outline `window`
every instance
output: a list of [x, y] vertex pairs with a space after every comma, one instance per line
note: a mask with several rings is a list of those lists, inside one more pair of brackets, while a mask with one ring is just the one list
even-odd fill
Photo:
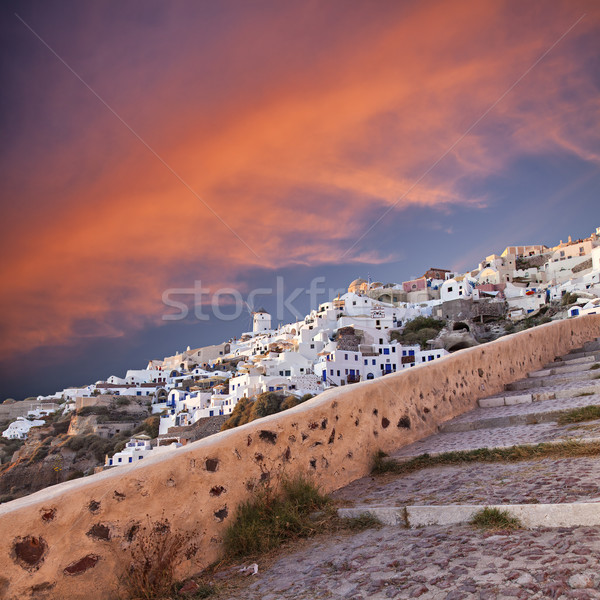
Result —
[[340, 374], [340, 370], [337, 370], [337, 375], [339, 378]]
[[384, 348], [383, 351], [384, 354], [389, 355], [390, 353], [390, 352], [389, 348]]
[[358, 355], [355, 355], [355, 361], [358, 361]]
[[366, 358], [364, 361], [365, 366], [366, 365], [368, 365], [368, 361]]
[[310, 345], [310, 348], [312, 349], [316, 348], [315, 347], [314, 343]]
[[345, 354], [344, 356], [345, 360], [348, 360], [348, 354]]
[[372, 359], [372, 365], [376, 365], [376, 360], [374, 359]]
[[451, 286], [450, 285], [447, 289], [448, 292], [452, 292], [453, 291], [453, 287]]
[[394, 353], [396, 352], [396, 348], [394, 345], [392, 348], [392, 352]]
[[333, 377], [334, 371], [333, 373], [333, 369], [330, 370], [330, 375], [332, 375]]

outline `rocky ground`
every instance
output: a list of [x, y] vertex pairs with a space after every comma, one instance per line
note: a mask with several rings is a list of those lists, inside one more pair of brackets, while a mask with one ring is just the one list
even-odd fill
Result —
[[287, 552], [263, 571], [247, 577], [233, 589], [222, 591], [214, 600], [241, 600], [402, 599], [415, 598], [443, 600], [514, 598], [520, 599], [575, 598], [581, 600], [600, 598], [600, 528], [581, 527], [577, 528], [522, 530], [511, 532], [486, 533], [466, 525], [450, 527], [433, 526], [415, 530], [392, 527], [368, 530], [358, 534], [319, 538]]

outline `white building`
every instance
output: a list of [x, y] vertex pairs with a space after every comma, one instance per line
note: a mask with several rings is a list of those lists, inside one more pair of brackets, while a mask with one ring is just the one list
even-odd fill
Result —
[[259, 309], [259, 310], [253, 313], [253, 333], [257, 334], [258, 333], [266, 332], [271, 330], [271, 315], [263, 309]]
[[18, 417], [14, 422], [10, 423], [7, 429], [2, 432], [2, 437], [9, 439], [27, 439], [29, 431], [32, 427], [45, 425], [45, 421], [41, 420], [35, 420], [31, 421], [23, 417]]
[[444, 302], [471, 297], [473, 293], [474, 286], [465, 276], [456, 276], [456, 277], [448, 279], [442, 284], [440, 291], [440, 298], [442, 302]]
[[160, 446], [152, 448], [150, 439], [146, 434], [132, 437], [123, 450], [114, 454], [113, 457], [106, 456], [105, 463], [105, 467], [122, 466], [135, 463], [149, 456], [169, 450], [174, 450], [182, 445], [178, 443], [173, 443], [168, 446]]

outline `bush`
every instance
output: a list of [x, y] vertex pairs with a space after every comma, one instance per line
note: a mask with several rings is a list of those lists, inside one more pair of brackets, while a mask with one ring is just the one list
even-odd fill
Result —
[[185, 551], [191, 536], [173, 532], [169, 523], [166, 519], [155, 523], [150, 522], [136, 533], [131, 548], [131, 561], [128, 569], [121, 578], [121, 582], [129, 598], [149, 600], [160, 598], [168, 598], [174, 590], [175, 585], [174, 576], [174, 570], [185, 558]]
[[109, 411], [107, 406], [86, 406], [79, 409], [76, 413], [77, 416], [104, 415], [108, 415]]
[[134, 434], [140, 433], [144, 433], [150, 437], [154, 438], [158, 437], [159, 433], [160, 417], [157, 415], [146, 418], [134, 431]]
[[37, 447], [34, 453], [30, 459], [30, 462], [33, 463], [41, 461], [49, 455], [50, 451], [50, 439], [47, 439]]
[[566, 292], [565, 292], [561, 299], [561, 305], [563, 306], [567, 306], [573, 304], [578, 299], [578, 295], [576, 293]]
[[485, 508], [475, 513], [471, 520], [471, 524], [477, 527], [488, 530], [505, 529], [516, 529], [521, 527], [521, 523], [518, 518], [511, 516], [509, 512], [505, 510], [501, 510], [497, 508], [485, 507]]
[[309, 517], [312, 512], [326, 507], [330, 502], [329, 498], [321, 494], [317, 488], [308, 480], [302, 477], [281, 481], [281, 490], [277, 495], [268, 487], [260, 489], [255, 498], [245, 502], [238, 507], [234, 521], [227, 529], [224, 536], [225, 554], [230, 558], [239, 558], [268, 551], [281, 545], [284, 541], [301, 537], [307, 537], [317, 532], [320, 528], [317, 522]]
[[250, 413], [251, 417], [250, 421], [260, 418], [279, 412], [282, 399], [280, 395], [274, 392], [264, 392], [258, 396], [252, 406]]
[[404, 333], [408, 333], [417, 332], [423, 329], [432, 329], [438, 332], [445, 326], [445, 322], [441, 320], [429, 317], [419, 316], [412, 320], [407, 323], [404, 329]]
[[407, 323], [402, 332], [393, 330], [390, 334], [390, 339], [399, 341], [404, 344], [419, 344], [424, 350], [427, 346], [427, 341], [436, 337], [441, 330], [445, 326], [445, 322], [441, 320], [429, 317], [424, 317], [420, 316]]
[[293, 407], [314, 397], [312, 394], [305, 394], [301, 398], [291, 395], [284, 398], [280, 392], [264, 392], [257, 397], [254, 401], [243, 397], [236, 405], [229, 418], [221, 427], [222, 431], [236, 427], [252, 421]]

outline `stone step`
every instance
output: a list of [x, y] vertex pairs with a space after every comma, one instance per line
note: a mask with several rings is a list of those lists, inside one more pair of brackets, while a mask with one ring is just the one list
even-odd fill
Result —
[[519, 405], [515, 404], [497, 408], [477, 409], [439, 425], [440, 433], [473, 431], [479, 429], [489, 429], [493, 428], [556, 422], [559, 416], [566, 411], [583, 407], [600, 405], [600, 394], [596, 395], [571, 398], [563, 398]]
[[[435, 525], [451, 525], [470, 522], [476, 512], [486, 507], [478, 505], [455, 505], [440, 506], [361, 506], [350, 508], [341, 508], [337, 511], [340, 518], [354, 518], [366, 515], [374, 517], [385, 525], [413, 528]], [[544, 527], [564, 527], [595, 526], [600, 525], [600, 503], [592, 502], [566, 504], [511, 504], [493, 505], [488, 507], [508, 512], [512, 516], [518, 518], [525, 528]]]
[[506, 385], [505, 388], [508, 391], [519, 391], [532, 390], [536, 388], [548, 387], [563, 383], [588, 380], [600, 379], [600, 370], [588, 370], [588, 371], [566, 374], [552, 375], [522, 379]]
[[[600, 425], [598, 421], [583, 423], [587, 428], [579, 428], [575, 425], [567, 425], [559, 426], [555, 423], [545, 423], [518, 425], [488, 429], [475, 429], [467, 431], [438, 433], [401, 448], [384, 460], [406, 461], [424, 454], [435, 456], [448, 452], [477, 450], [487, 448], [509, 448], [520, 445], [525, 446], [531, 446], [543, 443], [554, 443], [559, 444], [573, 439], [583, 442], [600, 442]], [[590, 428], [592, 424], [598, 426]]]
[[600, 393], [600, 380], [584, 380], [573, 382], [570, 384], [544, 388], [540, 391], [525, 392], [521, 391], [509, 391], [493, 396], [486, 398], [480, 399], [478, 403], [480, 407], [485, 408], [523, 404], [531, 402], [540, 402], [560, 398], [571, 398], [583, 395]]
[[600, 340], [593, 340], [595, 341], [587, 342], [582, 348], [574, 349], [564, 356], [565, 359], [568, 359], [578, 357], [587, 356], [596, 352], [600, 351]]
[[[570, 364], [562, 366], [554, 366], [550, 368], [546, 368], [536, 371], [528, 373], [528, 378], [533, 378], [546, 377], [552, 375], [558, 375], [568, 373], [586, 372], [586, 371], [598, 369], [600, 368], [600, 363], [593, 360], [589, 362], [583, 363]], [[599, 366], [594, 368], [594, 364]]]
[[576, 358], [570, 358], [562, 357], [555, 359], [556, 360], [544, 366], [544, 369], [550, 369], [567, 365], [582, 364], [592, 363], [600, 361], [600, 352], [595, 352]]

